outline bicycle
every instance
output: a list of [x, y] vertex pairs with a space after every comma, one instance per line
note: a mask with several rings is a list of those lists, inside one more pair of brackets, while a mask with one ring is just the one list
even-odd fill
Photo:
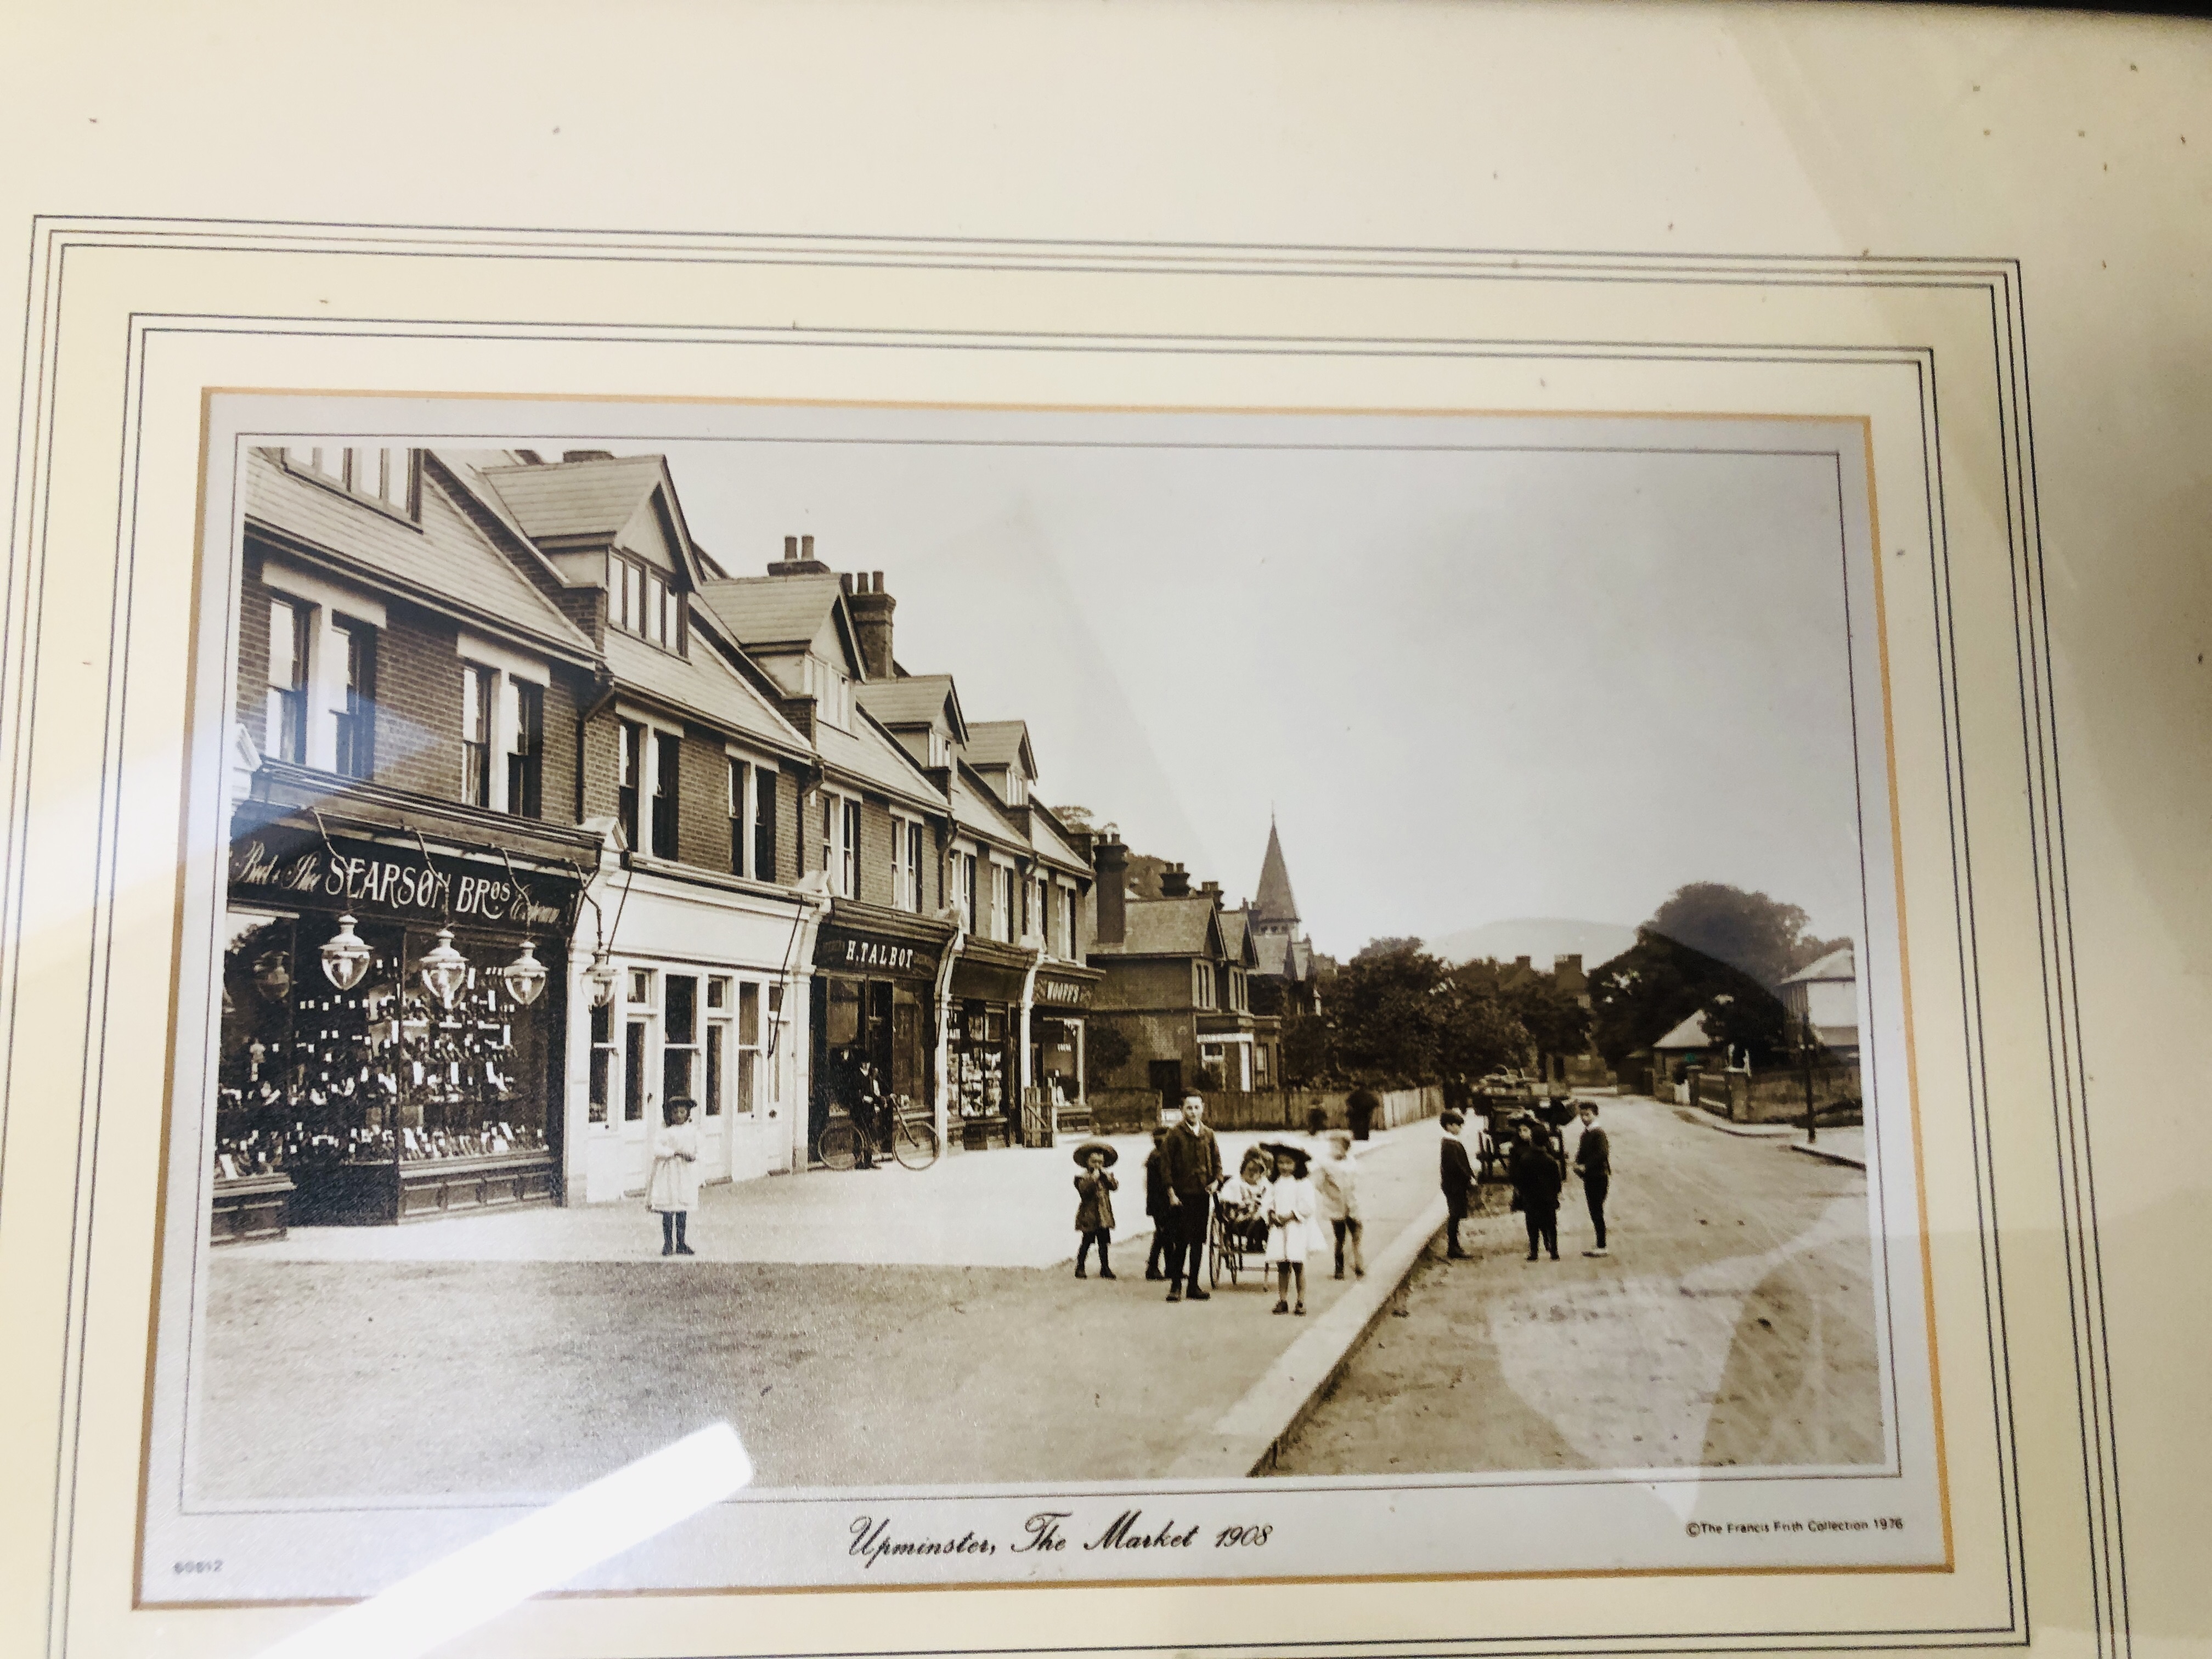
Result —
[[[848, 1118], [826, 1126], [820, 1137], [819, 1150], [823, 1164], [830, 1170], [842, 1171], [854, 1169], [865, 1152], [872, 1161], [886, 1150], [858, 1120]], [[930, 1121], [919, 1114], [899, 1113], [894, 1116], [890, 1152], [902, 1167], [920, 1171], [934, 1164], [939, 1154], [939, 1138]]]

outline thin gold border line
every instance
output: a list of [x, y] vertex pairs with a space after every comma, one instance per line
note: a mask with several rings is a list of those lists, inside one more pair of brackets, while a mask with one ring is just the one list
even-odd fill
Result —
[[[1884, 723], [1899, 904], [1899, 952], [1904, 957], [1902, 852], [1897, 835], [1894, 738], [1889, 704], [1886, 617], [1880, 586], [1880, 544], [1875, 519], [1870, 418], [1868, 415], [1680, 410], [1491, 410], [1437, 407], [1049, 404], [725, 397], [700, 394], [647, 395], [421, 392], [203, 386], [201, 452], [204, 464], [215, 397], [410, 399], [427, 402], [559, 403], [1024, 413], [1420, 417], [1443, 419], [1548, 419], [1857, 424], [1868, 479], [1871, 551], [1876, 572], [1877, 633], [1883, 666]], [[547, 1599], [623, 1600], [642, 1597], [882, 1593], [1358, 1583], [1504, 1582], [1525, 1580], [1954, 1572], [1955, 1569], [1939, 1380], [1935, 1377], [1934, 1318], [1923, 1170], [1918, 1170], [1918, 1106], [1912, 1052], [1909, 975], [1905, 975], [1908, 1101], [1914, 1123], [1924, 1310], [1929, 1328], [1939, 1508], [1943, 1522], [1945, 1559], [1942, 1564], [1723, 1566], [1535, 1570], [1518, 1572], [1313, 1576], [955, 1583], [693, 1587], [550, 1592]], [[345, 1606], [361, 1598], [167, 1602], [144, 1601], [143, 1565], [132, 1586], [133, 1610]], [[143, 1563], [152, 1406], [149, 1389], [142, 1455], [137, 1554]], [[166, 1155], [176, 1105], [173, 1085], [176, 1012], [173, 995], [168, 1093], [164, 1102], [161, 1140]], [[204, 514], [194, 536], [195, 615], [204, 573]], [[193, 750], [188, 717], [186, 801], [180, 839], [180, 872], [189, 848], [190, 757]], [[173, 937], [173, 985], [182, 969], [182, 874]], [[153, 1323], [159, 1323], [161, 1241], [157, 1237]], [[198, 632], [189, 651], [192, 679], [199, 679]], [[164, 1164], [161, 1203], [166, 1204], [168, 1170]]]

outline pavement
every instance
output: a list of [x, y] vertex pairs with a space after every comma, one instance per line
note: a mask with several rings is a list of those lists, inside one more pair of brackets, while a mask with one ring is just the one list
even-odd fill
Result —
[[[1601, 1103], [1614, 1171], [1608, 1206], [1610, 1256], [1584, 1257], [1593, 1238], [1579, 1188], [1571, 1182], [1561, 1206], [1561, 1261], [1528, 1262], [1521, 1216], [1486, 1213], [1470, 1229], [1472, 1261], [1421, 1261], [1406, 1288], [1407, 1318], [1382, 1320], [1278, 1453], [1273, 1472], [1294, 1475], [1864, 1464], [1883, 1457], [1865, 1174], [1832, 1162], [1780, 1155], [1790, 1142], [1710, 1134], [1706, 1114], [1637, 1097]], [[1822, 1130], [1821, 1148], [1840, 1147], [1841, 1132]]]
[[[553, 1494], [578, 1486], [711, 1422], [738, 1428], [764, 1486], [884, 1486], [1244, 1475], [1325, 1382], [1436, 1229], [1437, 1125], [1429, 1121], [1378, 1134], [1360, 1159], [1370, 1277], [1336, 1281], [1310, 1267], [1307, 1318], [1273, 1316], [1274, 1292], [1249, 1269], [1205, 1302], [1166, 1304], [1164, 1285], [1145, 1280], [1142, 1158], [1150, 1137], [1121, 1139], [1114, 1281], [1073, 1278], [1074, 1170], [1069, 1148], [962, 1153], [925, 1170], [819, 1172], [708, 1188], [689, 1227], [696, 1257], [662, 1259], [658, 1220], [639, 1203], [467, 1217], [393, 1228], [297, 1229], [285, 1240], [212, 1252], [188, 1481], [200, 1500]], [[1257, 1138], [1224, 1135], [1228, 1158]]]

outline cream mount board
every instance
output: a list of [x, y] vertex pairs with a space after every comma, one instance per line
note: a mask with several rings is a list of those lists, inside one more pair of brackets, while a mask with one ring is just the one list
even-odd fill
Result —
[[[640, 444], [738, 434], [1119, 433], [1313, 431], [1608, 434], [1659, 447], [1800, 428], [1836, 457], [1862, 593], [1862, 775], [1884, 799], [1865, 833], [1890, 948], [1884, 1119], [1901, 1130], [1875, 1172], [1895, 1258], [1890, 1325], [1915, 1374], [1890, 1419], [1930, 1497], [1911, 1549], [1883, 1559], [1694, 1558], [1604, 1544], [1504, 1559], [1404, 1547], [1413, 1570], [1331, 1571], [1326, 1548], [1276, 1575], [1131, 1573], [1109, 1587], [870, 1589], [839, 1562], [769, 1579], [692, 1559], [672, 1579], [644, 1571], [511, 1614], [492, 1650], [538, 1653], [990, 1651], [1021, 1644], [1034, 1620], [1104, 1631], [1113, 1651], [1540, 1651], [2017, 1644], [2040, 1620], [2116, 1644], [2124, 1631], [2109, 1372], [2082, 1080], [2018, 271], [2008, 261], [1707, 258], [526, 233], [53, 219], [40, 227], [9, 601], [11, 1080], [0, 1217], [6, 1252], [11, 1461], [59, 1494], [54, 1525], [24, 1540], [43, 1565], [34, 1616], [56, 1653], [228, 1652], [313, 1620], [313, 1604], [379, 1587], [369, 1578], [239, 1594], [179, 1577], [147, 1549], [164, 1426], [163, 1286], [197, 1247], [172, 1206], [180, 1140], [203, 1132], [179, 1038], [209, 994], [180, 943], [212, 902], [204, 791], [227, 764], [222, 724], [191, 723], [221, 671], [241, 449], [293, 432], [494, 448], [543, 437]], [[1344, 1496], [1278, 1489], [1264, 1503], [1314, 1509], [1319, 1543]]]

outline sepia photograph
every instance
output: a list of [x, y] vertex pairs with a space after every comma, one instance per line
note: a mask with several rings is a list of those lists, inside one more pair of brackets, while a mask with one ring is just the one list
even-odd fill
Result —
[[[718, 1513], [759, 1542], [743, 1564], [671, 1540], [610, 1568], [615, 1586], [1357, 1575], [1942, 1560], [1885, 762], [1880, 605], [1863, 438], [1852, 422], [732, 407], [629, 410], [586, 437], [261, 426], [213, 446], [195, 699], [198, 901], [185, 908], [147, 1522], [149, 1599], [361, 1594], [414, 1548], [599, 1480], [713, 1424], [741, 1437], [753, 1477]], [[220, 1583], [171, 1569], [199, 1540], [232, 1539]]]

